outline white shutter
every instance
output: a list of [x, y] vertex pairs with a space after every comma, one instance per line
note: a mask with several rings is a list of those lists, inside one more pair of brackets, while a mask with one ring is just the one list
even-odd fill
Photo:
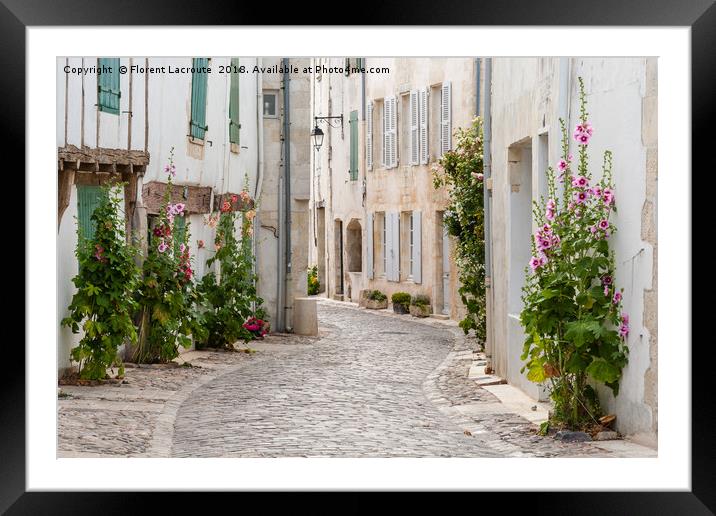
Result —
[[428, 129], [428, 99], [427, 88], [419, 89], [419, 140], [420, 160], [420, 164], [427, 164], [429, 160]]
[[410, 92], [410, 100], [409, 104], [410, 108], [410, 165], [418, 165], [420, 160], [419, 151], [419, 114], [418, 93], [415, 89]]
[[400, 217], [400, 212], [393, 212], [391, 215], [391, 245], [392, 243], [391, 252], [392, 264], [391, 271], [392, 281], [399, 281], [400, 275], [399, 269], [400, 263], [400, 233], [399, 229]]
[[413, 224], [412, 222], [413, 230], [412, 266], [411, 273], [414, 283], [421, 283], [421, 274], [422, 270], [421, 263], [421, 210], [415, 210], [412, 212]]
[[443, 154], [451, 149], [451, 82], [447, 82], [442, 84], [441, 95], [441, 154]]
[[386, 168], [392, 168], [397, 166], [397, 137], [396, 132], [397, 122], [396, 99], [394, 96], [386, 98], [385, 102], [386, 110], [386, 119], [385, 123], [386, 127]]
[[366, 230], [366, 254], [365, 252], [366, 260], [366, 266], [367, 276], [370, 280], [374, 278], [374, 263], [373, 254], [374, 250], [373, 241], [373, 230], [374, 220], [373, 213], [367, 213]]
[[390, 212], [385, 212], [384, 217], [385, 223], [384, 227], [385, 235], [385, 244], [384, 251], [386, 259], [385, 260], [385, 274], [386, 280], [391, 281], [392, 279], [393, 263], [392, 258], [393, 252], [392, 213]]
[[367, 106], [366, 135], [366, 164], [367, 170], [373, 170], [373, 122], [373, 103], [369, 102]]
[[387, 140], [388, 142], [387, 126], [388, 128], [387, 120], [388, 100], [384, 99], [383, 103], [382, 116], [382, 140], [381, 163], [384, 168], [387, 168], [388, 158], [388, 147]]

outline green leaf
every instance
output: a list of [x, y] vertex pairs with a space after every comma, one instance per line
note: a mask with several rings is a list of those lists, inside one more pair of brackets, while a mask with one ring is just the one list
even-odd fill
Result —
[[602, 359], [596, 359], [586, 368], [586, 372], [594, 379], [603, 383], [612, 383], [619, 379], [621, 372], [619, 368], [608, 362]]
[[537, 383], [542, 383], [546, 378], [546, 376], [541, 361], [533, 360], [529, 365], [529, 369], [527, 375], [527, 379], [532, 382]]

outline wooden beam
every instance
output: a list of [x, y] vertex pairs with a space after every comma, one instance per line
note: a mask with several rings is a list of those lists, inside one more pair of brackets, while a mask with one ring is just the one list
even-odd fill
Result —
[[[186, 185], [172, 185], [171, 198], [171, 203], [185, 203], [187, 212], [191, 214], [202, 214], [210, 212], [212, 191], [212, 187], [206, 187]], [[164, 195], [167, 187], [167, 183], [153, 181], [143, 185], [142, 190], [142, 198], [148, 214], [158, 214], [164, 200]], [[184, 196], [185, 187], [187, 191], [187, 197]]]

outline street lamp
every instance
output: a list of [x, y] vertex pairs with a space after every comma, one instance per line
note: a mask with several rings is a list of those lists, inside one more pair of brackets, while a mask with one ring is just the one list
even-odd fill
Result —
[[319, 151], [323, 141], [324, 135], [323, 131], [316, 124], [314, 128], [311, 132], [311, 136], [313, 140], [316, 151]]
[[318, 121], [324, 121], [331, 127], [337, 128], [339, 123], [342, 130], [343, 128], [343, 114], [338, 116], [330, 116], [320, 117], [314, 116], [314, 120], [315, 124], [311, 132], [311, 137], [313, 138], [315, 150], [319, 151], [321, 146], [323, 142], [324, 134], [322, 130], [318, 126]]

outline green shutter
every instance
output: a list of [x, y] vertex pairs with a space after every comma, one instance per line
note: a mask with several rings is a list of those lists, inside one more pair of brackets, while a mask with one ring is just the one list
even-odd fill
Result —
[[232, 70], [230, 87], [229, 126], [229, 135], [231, 143], [239, 144], [240, 127], [239, 112], [239, 74], [238, 72], [239, 62], [238, 58], [231, 58], [231, 66]]
[[357, 180], [358, 176], [358, 112], [354, 110], [350, 114], [349, 125], [350, 123], [350, 180]]
[[207, 78], [208, 74], [198, 69], [208, 66], [208, 58], [193, 58], [193, 67], [198, 70], [192, 73], [191, 109], [190, 132], [192, 137], [203, 140], [208, 129], [206, 125]]
[[78, 205], [78, 223], [80, 230], [80, 234], [82, 238], [91, 240], [94, 236], [95, 232], [95, 224], [91, 219], [93, 212], [100, 205], [102, 191], [100, 186], [81, 185], [77, 185]]
[[[98, 73], [97, 77], [98, 85], [98, 109], [101, 111], [118, 115], [120, 108], [120, 99], [121, 95], [120, 86], [120, 75], [119, 70], [120, 62], [120, 58], [98, 58]], [[111, 71], [101, 72], [108, 69]]]

